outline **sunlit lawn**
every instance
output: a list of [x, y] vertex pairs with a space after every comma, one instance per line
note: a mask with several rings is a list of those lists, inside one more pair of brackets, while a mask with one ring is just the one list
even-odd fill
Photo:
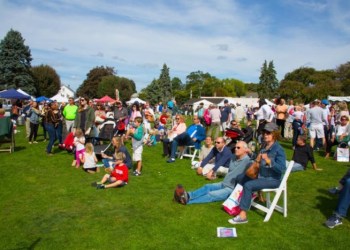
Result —
[[[323, 160], [323, 152], [316, 153], [317, 165], [325, 170], [318, 172], [309, 169], [304, 172], [292, 173], [288, 182], [288, 217], [284, 218], [280, 213], [274, 213], [269, 222], [263, 223], [263, 213], [253, 210], [248, 212], [249, 224], [237, 225], [238, 239], [225, 239], [216, 237], [216, 227], [221, 226], [232, 227], [227, 221], [230, 217], [221, 208], [221, 202], [207, 204], [184, 206], [174, 203], [172, 197], [175, 184], [182, 183], [189, 191], [209, 182], [193, 173], [188, 159], [178, 160], [173, 164], [167, 164], [161, 154], [161, 145], [144, 148], [144, 169], [141, 177], [130, 176], [129, 184], [123, 188], [106, 190], [97, 190], [89, 186], [91, 182], [99, 180], [103, 174], [90, 175], [71, 167], [72, 156], [55, 148], [55, 156], [47, 157], [44, 151], [46, 144], [39, 135], [39, 145], [29, 145], [25, 140], [24, 128], [20, 127], [21, 132], [16, 135], [16, 149], [14, 154], [1, 152], [0, 231], [0, 249], [222, 249], [348, 249], [350, 222], [345, 218], [343, 225], [332, 230], [325, 227], [323, 223], [336, 206], [337, 197], [328, 195], [326, 191], [329, 187], [336, 185], [338, 180], [349, 167], [349, 163], [338, 163], [333, 160]], [[291, 142], [282, 142], [290, 160], [291, 152]]]

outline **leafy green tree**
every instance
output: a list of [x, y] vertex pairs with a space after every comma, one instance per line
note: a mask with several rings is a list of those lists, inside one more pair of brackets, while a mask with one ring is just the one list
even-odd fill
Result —
[[258, 87], [259, 85], [255, 83], [245, 83], [245, 88], [247, 92], [258, 92]]
[[38, 65], [40, 66], [35, 66], [31, 69], [33, 77], [34, 77], [35, 81], [35, 85], [37, 90], [36, 95], [38, 96], [42, 96], [51, 97], [57, 94], [61, 86], [61, 83], [59, 75], [56, 72], [51, 66], [47, 65]]
[[304, 92], [307, 87], [301, 82], [288, 80], [282, 80], [280, 86], [278, 90], [279, 96], [287, 100], [293, 99], [296, 103], [303, 103], [305, 99], [305, 97]]
[[316, 73], [316, 71], [314, 68], [306, 67], [301, 67], [285, 75], [284, 80], [300, 82], [307, 86], [313, 85], [314, 83], [311, 78], [312, 75]]
[[221, 81], [223, 82], [223, 87], [229, 92], [229, 96], [233, 96], [232, 97], [236, 96], [240, 97], [245, 95], [246, 91], [245, 83], [237, 79], [225, 79]]
[[181, 90], [184, 89], [184, 85], [181, 80], [180, 78], [176, 77], [175, 77], [171, 79], [171, 84], [173, 96], [174, 94], [177, 90]]
[[341, 89], [344, 95], [350, 95], [350, 62], [346, 62], [348, 63], [342, 64], [335, 69], [336, 76], [336, 80], [341, 84]]
[[270, 61], [268, 65], [266, 60], [265, 60], [261, 69], [261, 74], [259, 78], [259, 82], [258, 91], [260, 97], [268, 98], [272, 98], [276, 97], [277, 93], [277, 89], [279, 85], [276, 75], [277, 74], [274, 67], [273, 61]]
[[108, 76], [102, 77], [100, 84], [98, 86], [97, 97], [100, 98], [106, 95], [111, 96], [109, 97], [115, 98], [115, 89], [119, 89], [119, 96], [120, 100], [125, 101], [129, 100], [132, 94], [136, 92], [136, 90], [135, 83], [131, 80], [123, 77], [119, 77], [114, 75], [110, 75]]
[[34, 80], [31, 74], [31, 60], [32, 62], [31, 52], [28, 46], [24, 45], [24, 40], [20, 32], [11, 29], [0, 43], [0, 89], [13, 88], [20, 88], [28, 93], [32, 95], [36, 95], [36, 89], [34, 84]]
[[109, 67], [99, 66], [101, 67], [96, 67], [91, 70], [90, 71], [87, 75], [87, 77], [82, 84], [78, 87], [77, 91], [77, 95], [80, 96], [86, 96], [90, 98], [95, 98], [97, 94], [99, 84], [100, 84], [103, 77], [107, 76], [111, 76], [115, 74], [117, 72], [115, 72], [113, 67]]
[[208, 73], [204, 73], [202, 71], [198, 71], [194, 72], [191, 72], [186, 78], [186, 84], [185, 89], [190, 92], [191, 90], [193, 98], [197, 98], [201, 96], [202, 96], [202, 92], [204, 89], [204, 84], [207, 79], [211, 78], [211, 75]]
[[163, 68], [162, 68], [160, 76], [157, 82], [159, 85], [160, 90], [161, 90], [162, 98], [163, 104], [172, 98], [172, 89], [170, 77], [169, 73], [169, 69], [166, 64], [163, 64]]

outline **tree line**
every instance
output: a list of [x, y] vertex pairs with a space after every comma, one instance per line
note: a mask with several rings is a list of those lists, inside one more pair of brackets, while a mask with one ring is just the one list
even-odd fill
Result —
[[[323, 99], [330, 95], [350, 95], [350, 61], [340, 65], [333, 69], [319, 70], [309, 67], [301, 67], [286, 74], [282, 80], [278, 81], [273, 61], [268, 62], [265, 60], [262, 65], [258, 83], [245, 83], [240, 80], [231, 78], [219, 79], [207, 72], [197, 71], [191, 72], [186, 78], [185, 84], [177, 77], [170, 78], [170, 68], [164, 63], [158, 78], [153, 79], [148, 86], [140, 91], [139, 97], [154, 103], [161, 101], [165, 102], [171, 99], [175, 99], [181, 104], [192, 98], [198, 98], [202, 96], [223, 96], [238, 97], [245, 96], [247, 92], [257, 92], [260, 97], [271, 99], [278, 97], [286, 99], [293, 99], [299, 102], [308, 102], [316, 98]], [[42, 95], [50, 97], [58, 93], [61, 85], [61, 80], [54, 68], [48, 65], [31, 66], [32, 58], [30, 48], [24, 44], [24, 40], [20, 32], [11, 29], [0, 43], [0, 90], [12, 88], [19, 88], [37, 97]], [[136, 92], [136, 86], [133, 80], [117, 75], [117, 71], [113, 67], [105, 66], [96, 66], [87, 73], [86, 78], [77, 89], [76, 95], [97, 98], [107, 95], [114, 97], [115, 89], [119, 90], [121, 100], [126, 101]]]

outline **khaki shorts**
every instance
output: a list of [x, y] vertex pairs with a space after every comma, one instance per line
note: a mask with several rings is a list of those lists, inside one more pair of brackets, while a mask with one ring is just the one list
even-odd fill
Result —
[[323, 138], [325, 137], [324, 133], [324, 129], [323, 124], [318, 124], [316, 125], [311, 125], [309, 129], [309, 132], [310, 138], [314, 139], [317, 135], [317, 138]]
[[133, 156], [133, 161], [137, 162], [138, 161], [142, 161], [142, 158], [143, 146], [139, 146], [135, 151], [134, 149]]

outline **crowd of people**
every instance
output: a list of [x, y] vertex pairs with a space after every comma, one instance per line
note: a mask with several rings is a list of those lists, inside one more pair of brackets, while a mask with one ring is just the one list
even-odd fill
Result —
[[[322, 171], [316, 164], [312, 151], [324, 148], [326, 159], [332, 155], [332, 146], [347, 147], [350, 140], [349, 112], [346, 103], [331, 104], [326, 100], [315, 100], [307, 106], [286, 101], [280, 98], [275, 100], [275, 105], [268, 105], [264, 99], [260, 99], [257, 107], [231, 106], [226, 99], [223, 106], [210, 105], [206, 109], [202, 102], [196, 110], [191, 111], [186, 107], [181, 110], [173, 99], [165, 104], [159, 103], [152, 107], [147, 101], [144, 105], [136, 102], [126, 107], [120, 100], [111, 105], [93, 101], [86, 97], [80, 97], [77, 104], [72, 97], [67, 103], [47, 102], [38, 103], [34, 101], [14, 105], [11, 115], [12, 120], [16, 120], [22, 115], [25, 121], [26, 135], [29, 144], [37, 144], [38, 130], [41, 125], [43, 132], [44, 141], [47, 141], [46, 152], [48, 156], [53, 156], [56, 140], [60, 150], [66, 149], [73, 152], [72, 166], [82, 169], [88, 173], [95, 173], [100, 171], [97, 154], [101, 157], [106, 174], [100, 181], [92, 184], [95, 188], [102, 189], [125, 186], [128, 182], [128, 173], [131, 168], [135, 176], [140, 176], [144, 167], [142, 157], [144, 146], [154, 146], [158, 142], [163, 144], [162, 155], [168, 157], [166, 163], [175, 163], [177, 155], [188, 146], [199, 150], [199, 161], [190, 162], [195, 171], [209, 180], [215, 180], [219, 175], [224, 177], [221, 182], [208, 184], [196, 190], [189, 192], [180, 184], [175, 188], [174, 199], [183, 205], [226, 200], [238, 182], [243, 186], [243, 194], [240, 204], [240, 213], [228, 222], [234, 224], [248, 223], [247, 212], [250, 207], [252, 194], [264, 188], [275, 188], [279, 186], [287, 165], [286, 156], [278, 140], [291, 139], [294, 152], [292, 159], [294, 163], [292, 171], [305, 171], [310, 160], [313, 170]], [[349, 173], [341, 180], [341, 186], [330, 191], [340, 193], [338, 206], [335, 214], [330, 217], [325, 224], [331, 228], [341, 224], [341, 220], [345, 215], [350, 203], [349, 187]], [[100, 135], [109, 124], [114, 128], [110, 146], [101, 152], [95, 152], [96, 141], [92, 140]], [[245, 172], [254, 160], [259, 167], [259, 173], [256, 179], [247, 176]], [[133, 154], [130, 154], [124, 144], [126, 140], [131, 140]], [[253, 133], [260, 146], [258, 152], [252, 146], [254, 141]], [[187, 127], [186, 120], [189, 113], [194, 123]], [[252, 127], [251, 120], [255, 120], [256, 128]], [[241, 129], [241, 124], [247, 125]], [[307, 145], [308, 134], [310, 141]], [[232, 133], [238, 137], [231, 137]]]

